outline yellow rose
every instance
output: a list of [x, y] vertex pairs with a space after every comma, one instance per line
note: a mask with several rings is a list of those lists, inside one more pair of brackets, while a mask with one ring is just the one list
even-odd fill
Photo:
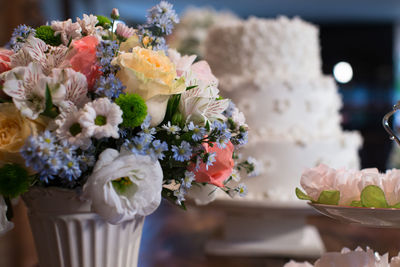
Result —
[[134, 47], [131, 52], [121, 54], [112, 62], [120, 67], [117, 76], [126, 87], [125, 93], [137, 93], [145, 100], [148, 107], [148, 111], [152, 118], [151, 125], [154, 126], [159, 124], [164, 118], [168, 100], [170, 95], [182, 93], [186, 88], [183, 78], [177, 79], [175, 66], [163, 51], [154, 51], [149, 49], [138, 47]]
[[22, 157], [19, 152], [21, 148], [24, 144], [26, 139], [31, 135], [36, 135], [39, 131], [43, 130], [45, 126], [36, 122], [30, 120], [22, 116], [17, 108], [11, 103], [4, 103], [0, 105], [0, 167], [6, 163], [18, 163], [25, 167], [24, 161]]

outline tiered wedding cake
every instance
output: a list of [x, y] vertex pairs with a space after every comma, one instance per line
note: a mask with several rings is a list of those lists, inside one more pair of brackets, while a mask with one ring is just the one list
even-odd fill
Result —
[[249, 198], [256, 199], [287, 200], [295, 199], [294, 189], [299, 186], [300, 177], [304, 169], [324, 163], [332, 167], [359, 168], [358, 150], [362, 142], [359, 132], [345, 132], [341, 129], [340, 122], [341, 117], [339, 112], [342, 102], [333, 78], [322, 74], [318, 28], [297, 18], [291, 19], [280, 17], [276, 19], [266, 19], [252, 18], [227, 25], [215, 27], [210, 31], [206, 43], [206, 58], [220, 81], [220, 88], [228, 98], [232, 99], [245, 114], [250, 130], [250, 144], [242, 151], [245, 156], [252, 156], [261, 162], [263, 173], [259, 177], [245, 181], [249, 189]]

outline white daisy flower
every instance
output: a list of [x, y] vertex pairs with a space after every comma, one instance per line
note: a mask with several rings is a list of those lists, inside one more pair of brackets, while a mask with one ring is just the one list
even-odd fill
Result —
[[113, 103], [107, 98], [100, 98], [86, 104], [83, 109], [80, 117], [79, 122], [82, 127], [84, 134], [89, 137], [94, 137], [98, 139], [105, 137], [112, 137], [118, 140], [119, 136], [118, 130], [118, 125], [123, 122], [122, 115], [123, 113], [119, 106]]
[[91, 144], [91, 138], [86, 136], [82, 131], [82, 127], [78, 121], [81, 114], [78, 109], [73, 105], [68, 112], [63, 113], [59, 115], [55, 122], [58, 126], [58, 129], [56, 130], [56, 134], [60, 140], [68, 140], [69, 143], [82, 149], [85, 150], [89, 148]]
[[171, 134], [175, 134], [181, 130], [179, 126], [175, 125], [171, 125], [171, 123], [169, 120], [168, 123], [163, 125], [162, 124], [162, 128], [166, 130], [167, 132]]
[[91, 14], [90, 15], [84, 14], [83, 15], [83, 19], [81, 19], [77, 17], [77, 22], [80, 26], [82, 30], [82, 33], [86, 35], [95, 35], [97, 30], [96, 26], [95, 26], [98, 22], [98, 21], [97, 17]]
[[231, 176], [233, 181], [239, 182], [241, 180], [240, 173], [235, 169], [233, 169]]
[[116, 34], [122, 37], [127, 39], [133, 35], [134, 35], [135, 31], [135, 29], [127, 26], [126, 25], [122, 23], [118, 23], [116, 29]]
[[61, 35], [61, 39], [64, 45], [68, 45], [69, 42], [74, 39], [82, 37], [81, 33], [82, 29], [79, 23], [72, 23], [72, 19], [69, 19], [65, 21], [52, 21], [51, 24], [51, 28], [55, 31], [55, 35]]
[[245, 184], [242, 183], [238, 185], [237, 190], [239, 194], [240, 197], [243, 197], [247, 195], [248, 191], [248, 190]]

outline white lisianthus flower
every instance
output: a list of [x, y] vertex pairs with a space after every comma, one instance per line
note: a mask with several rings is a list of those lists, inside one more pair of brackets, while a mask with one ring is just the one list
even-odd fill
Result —
[[4, 233], [5, 233], [13, 228], [13, 223], [8, 221], [6, 215], [7, 210], [7, 206], [2, 196], [0, 196], [0, 235]]
[[188, 191], [187, 196], [195, 201], [196, 205], [206, 205], [213, 201], [214, 201], [217, 196], [216, 192], [218, 188], [217, 186], [210, 184], [203, 185], [195, 184], [196, 185], [192, 185]]
[[90, 137], [88, 137], [83, 133], [82, 128], [78, 121], [81, 114], [78, 109], [74, 105], [66, 112], [62, 113], [56, 118], [55, 122], [59, 128], [56, 131], [57, 137], [61, 140], [68, 140], [69, 143], [73, 145], [81, 148], [85, 150], [89, 148], [92, 142]]
[[123, 113], [119, 106], [112, 102], [107, 98], [100, 98], [86, 104], [83, 109], [80, 117], [78, 121], [82, 128], [83, 133], [88, 137], [94, 136], [97, 140], [104, 137], [112, 137], [118, 140], [119, 136], [118, 130], [118, 125], [122, 123], [123, 119], [122, 118]]
[[158, 161], [153, 161], [150, 156], [139, 155], [128, 152], [119, 152], [113, 149], [107, 149], [100, 154], [92, 174], [83, 188], [83, 197], [92, 201], [92, 210], [100, 215], [110, 223], [116, 224], [133, 219], [137, 216], [146, 216], [154, 212], [159, 205], [161, 200], [161, 196], [163, 173], [160, 165]]

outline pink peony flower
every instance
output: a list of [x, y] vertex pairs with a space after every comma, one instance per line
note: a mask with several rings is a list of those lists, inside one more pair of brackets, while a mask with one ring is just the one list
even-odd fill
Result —
[[13, 51], [5, 49], [0, 48], [0, 73], [2, 73], [11, 69], [10, 64], [11, 59], [10, 58], [14, 53]]
[[213, 147], [211, 147], [207, 144], [202, 144], [206, 152], [216, 152], [215, 160], [216, 159], [212, 166], [208, 166], [208, 170], [205, 163], [203, 162], [200, 163], [198, 170], [196, 170], [195, 164], [189, 165], [189, 170], [194, 172], [196, 181], [202, 183], [207, 183], [215, 185], [219, 187], [224, 187], [223, 183], [231, 174], [233, 170], [234, 162], [232, 156], [234, 149], [233, 143], [229, 142], [224, 149], [219, 148], [215, 142]]
[[73, 49], [67, 56], [67, 58], [70, 62], [72, 69], [85, 75], [87, 80], [88, 86], [89, 91], [92, 90], [95, 83], [102, 73], [99, 69], [101, 68], [97, 64], [96, 52], [96, 48], [99, 42], [95, 36], [87, 36], [79, 40], [74, 41], [72, 44]]

